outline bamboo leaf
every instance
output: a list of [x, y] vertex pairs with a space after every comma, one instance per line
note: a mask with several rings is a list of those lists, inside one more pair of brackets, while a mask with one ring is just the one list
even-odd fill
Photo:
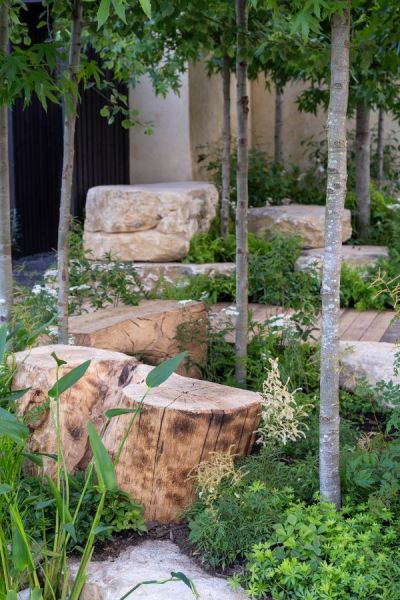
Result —
[[171, 577], [181, 581], [192, 591], [193, 595], [197, 598], [201, 597], [200, 596], [194, 584], [184, 573], [180, 572], [171, 572]]
[[77, 542], [77, 537], [75, 528], [73, 524], [74, 523], [65, 523], [63, 526], [64, 530], [67, 531], [74, 541], [76, 544]]
[[63, 501], [61, 494], [59, 490], [49, 475], [46, 474], [45, 478], [49, 486], [56, 503], [57, 510], [61, 518], [64, 523], [72, 523], [72, 518], [68, 508]]
[[52, 352], [51, 355], [54, 359], [55, 360], [58, 367], [59, 367], [63, 365], [67, 364], [67, 362], [65, 360], [61, 359], [57, 356], [55, 352]]
[[6, 347], [7, 335], [7, 323], [3, 323], [0, 328], [0, 364], [3, 360]]
[[0, 484], [0, 495], [3, 495], [12, 492], [12, 488], [10, 485], [6, 484]]
[[114, 6], [115, 11], [120, 19], [125, 23], [126, 23], [125, 9], [125, 4], [123, 0], [112, 0], [113, 8]]
[[41, 592], [40, 588], [36, 588], [32, 590], [31, 591], [30, 596], [30, 600], [43, 600], [42, 590]]
[[9, 590], [7, 593], [6, 597], [5, 595], [5, 600], [18, 600], [17, 593], [15, 590]]
[[4, 436], [8, 437], [18, 444], [23, 446], [29, 434], [28, 428], [23, 424], [18, 422], [16, 417], [4, 409], [0, 408], [0, 436]]
[[105, 416], [109, 419], [113, 418], [114, 417], [126, 414], [131, 414], [136, 413], [141, 411], [141, 409], [140, 408], [128, 409], [123, 408], [119, 409], [120, 408], [114, 408], [116, 409], [111, 409], [107, 411], [106, 410]]
[[12, 536], [12, 559], [14, 567], [17, 572], [22, 572], [30, 566], [30, 558], [29, 553], [24, 540], [17, 526], [14, 526]]
[[93, 453], [96, 471], [100, 485], [108, 490], [114, 490], [118, 488], [117, 484], [114, 466], [108, 453], [105, 447], [92, 422], [87, 423], [90, 445]]
[[34, 454], [36, 453], [23, 452], [22, 454], [24, 457], [38, 466], [42, 467], [43, 465], [43, 461], [40, 455]]
[[153, 388], [157, 387], [166, 381], [175, 371], [181, 362], [187, 354], [187, 351], [181, 353], [176, 356], [165, 361], [151, 370], [146, 379], [146, 383], [149, 388]]
[[0, 397], [0, 403], [3, 404], [8, 404], [9, 402], [13, 402], [19, 399], [27, 393], [31, 388], [29, 388], [31, 387], [23, 389], [14, 391], [9, 394]]
[[52, 399], [58, 396], [77, 383], [86, 372], [91, 362], [90, 360], [89, 360], [74, 368], [59, 379], [49, 391], [48, 394]]

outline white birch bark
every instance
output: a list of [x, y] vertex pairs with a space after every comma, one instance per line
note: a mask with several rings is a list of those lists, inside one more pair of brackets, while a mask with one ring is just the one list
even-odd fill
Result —
[[236, 68], [237, 88], [237, 175], [236, 240], [236, 304], [238, 313], [237, 320], [235, 345], [236, 355], [235, 376], [238, 386], [246, 387], [246, 368], [248, 333], [248, 126], [249, 98], [248, 93], [246, 48], [247, 44], [247, 0], [236, 0], [237, 50]]
[[276, 164], [281, 164], [282, 160], [282, 130], [283, 122], [282, 118], [283, 104], [283, 94], [277, 85], [275, 85], [275, 113], [274, 136], [274, 160]]
[[[13, 284], [12, 261], [11, 232], [10, 213], [10, 191], [9, 168], [8, 125], [8, 106], [4, 104], [0, 106], [0, 321], [5, 321], [9, 319], [13, 301]], [[0, 50], [5, 54], [8, 50], [8, 2], [3, 2], [0, 7]]]
[[221, 210], [221, 236], [225, 238], [228, 234], [229, 226], [230, 191], [230, 158], [231, 136], [231, 129], [230, 122], [231, 116], [230, 105], [231, 101], [230, 94], [230, 58], [224, 55], [223, 62], [222, 78], [223, 88], [223, 138], [222, 161], [221, 167], [222, 185]]
[[[58, 257], [57, 261], [58, 271], [58, 342], [68, 344], [68, 307], [69, 285], [69, 235], [71, 219], [72, 190], [74, 157], [75, 151], [74, 145], [77, 108], [77, 90], [75, 94], [70, 94], [65, 108], [63, 142], [63, 159], [58, 237]], [[83, 8], [81, 2], [77, 1], [73, 7], [71, 23], [71, 40], [67, 72], [71, 80], [76, 82], [76, 78], [80, 65], [82, 23], [83, 19]]]
[[383, 178], [384, 156], [384, 117], [385, 111], [380, 107], [378, 114], [378, 124], [377, 147], [377, 153], [376, 157], [377, 161], [377, 186], [379, 190], [382, 186]]
[[349, 80], [349, 10], [334, 15], [331, 21], [331, 72], [330, 99], [327, 122], [328, 150], [328, 171], [325, 225], [325, 243], [322, 288], [322, 314], [320, 396], [320, 490], [322, 498], [340, 507], [339, 444], [339, 332], [341, 240], [342, 216], [346, 191], [347, 173], [346, 157], [347, 153], [346, 126]]
[[361, 102], [357, 107], [356, 116], [356, 137], [355, 141], [356, 155], [356, 192], [357, 214], [357, 228], [359, 236], [363, 239], [368, 233], [370, 222], [370, 108]]

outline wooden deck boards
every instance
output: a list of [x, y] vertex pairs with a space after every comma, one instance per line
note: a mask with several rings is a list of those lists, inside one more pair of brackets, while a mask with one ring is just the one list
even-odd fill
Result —
[[[395, 318], [395, 313], [392, 311], [358, 311], [354, 309], [341, 309], [340, 324], [340, 336], [342, 340], [351, 341], [355, 341], [396, 342], [400, 337], [400, 320]], [[252, 315], [252, 320], [257, 323], [263, 323], [272, 317], [281, 318], [287, 315], [293, 314], [293, 310], [276, 306], [256, 304], [250, 304], [249, 309]], [[236, 318], [234, 314], [235, 307], [227, 303], [218, 303], [212, 307], [213, 322], [215, 329], [219, 329], [223, 324], [231, 322], [234, 328]], [[234, 343], [234, 330], [227, 334], [226, 338], [230, 343]], [[319, 323], [317, 323], [317, 328], [313, 333], [313, 337], [318, 339], [320, 334], [319, 327]]]

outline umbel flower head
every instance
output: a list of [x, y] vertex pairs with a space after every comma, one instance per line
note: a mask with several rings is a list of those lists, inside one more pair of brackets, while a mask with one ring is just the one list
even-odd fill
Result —
[[301, 437], [305, 437], [305, 430], [309, 428], [301, 420], [308, 416], [304, 406], [299, 405], [296, 399], [296, 394], [300, 389], [291, 392], [288, 388], [289, 378], [285, 384], [282, 382], [279, 371], [278, 359], [269, 359], [270, 367], [268, 371], [267, 377], [263, 383], [262, 394], [261, 423], [257, 432], [259, 436], [256, 442], [264, 446], [273, 441], [281, 443], [285, 445], [290, 441], [295, 441]]

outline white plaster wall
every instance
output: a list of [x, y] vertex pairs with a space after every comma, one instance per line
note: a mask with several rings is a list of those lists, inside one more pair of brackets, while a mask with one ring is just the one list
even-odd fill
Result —
[[130, 106], [140, 111], [138, 119], [142, 122], [152, 122], [153, 134], [149, 136], [144, 134], [144, 127], [138, 125], [130, 129], [130, 183], [147, 183], [191, 180], [193, 176], [190, 139], [189, 98], [189, 76], [186, 72], [182, 77], [182, 84], [179, 96], [169, 93], [165, 99], [155, 95], [150, 81], [146, 76], [135, 88], [130, 90]]

